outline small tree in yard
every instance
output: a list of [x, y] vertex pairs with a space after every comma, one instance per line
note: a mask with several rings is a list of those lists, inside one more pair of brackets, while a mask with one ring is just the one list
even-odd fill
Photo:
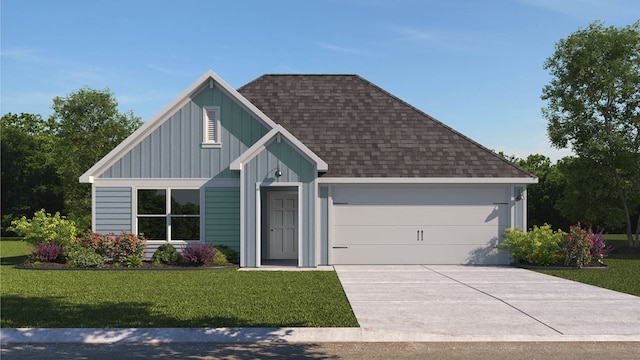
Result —
[[[625, 224], [629, 247], [640, 247], [640, 21], [622, 28], [605, 27], [599, 22], [592, 23], [585, 29], [581, 29], [557, 43], [555, 53], [543, 64], [552, 76], [551, 82], [543, 88], [542, 99], [549, 102], [542, 112], [548, 121], [548, 134], [552, 144], [559, 148], [571, 148], [579, 160], [583, 171], [600, 176], [581, 183], [584, 193], [597, 192], [607, 204], [617, 204], [621, 214], [620, 222]], [[610, 184], [605, 191], [601, 191], [604, 183]]]

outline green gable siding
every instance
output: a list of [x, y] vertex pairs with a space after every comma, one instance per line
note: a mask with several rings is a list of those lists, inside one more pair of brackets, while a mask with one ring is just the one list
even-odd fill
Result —
[[207, 187], [205, 190], [205, 218], [204, 222], [205, 230], [205, 241], [215, 245], [226, 245], [238, 252], [240, 251], [240, 191], [239, 187]]
[[[268, 129], [242, 106], [217, 87], [211, 88], [206, 87], [198, 93], [186, 104], [169, 116], [164, 122], [102, 174], [100, 178], [239, 178], [239, 173], [228, 170], [230, 163], [268, 132]], [[201, 144], [203, 139], [203, 106], [220, 106], [221, 134], [221, 148], [203, 148]]]

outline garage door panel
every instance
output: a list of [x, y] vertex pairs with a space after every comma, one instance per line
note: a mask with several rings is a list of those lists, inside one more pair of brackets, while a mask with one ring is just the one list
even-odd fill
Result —
[[506, 214], [506, 206], [494, 205], [459, 206], [393, 206], [383, 205], [375, 206], [341, 205], [334, 207], [334, 222], [335, 226], [350, 225], [358, 225], [362, 226], [386, 224], [393, 220], [393, 225], [466, 225], [470, 224], [497, 225], [501, 217], [499, 213]]
[[365, 244], [380, 245], [419, 245], [452, 244], [459, 245], [468, 244], [480, 246], [494, 243], [498, 240], [503, 228], [494, 226], [424, 226], [419, 229], [415, 227], [388, 225], [390, 226], [334, 226], [334, 246], [367, 245]]
[[[354, 245], [347, 248], [333, 249], [333, 261], [337, 264], [455, 264], [508, 264], [508, 255], [504, 252], [491, 247], [480, 247], [472, 245], [449, 245], [429, 245], [425, 246], [417, 245]], [[393, 256], [400, 253], [404, 256]]]
[[507, 201], [508, 193], [505, 188], [454, 188], [432, 187], [427, 188], [413, 187], [400, 187], [396, 188], [382, 187], [337, 187], [333, 189], [333, 195], [334, 202], [351, 205], [377, 205], [381, 204], [407, 206], [408, 205], [484, 205], [493, 204], [493, 202], [503, 202]]

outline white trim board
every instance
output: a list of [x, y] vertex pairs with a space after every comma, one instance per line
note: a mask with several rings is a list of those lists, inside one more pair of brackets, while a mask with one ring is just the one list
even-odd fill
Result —
[[360, 177], [356, 178], [352, 177], [320, 177], [317, 181], [321, 184], [533, 184], [538, 183], [538, 178], [423, 178], [393, 178], [389, 177], [383, 178], [374, 178]]

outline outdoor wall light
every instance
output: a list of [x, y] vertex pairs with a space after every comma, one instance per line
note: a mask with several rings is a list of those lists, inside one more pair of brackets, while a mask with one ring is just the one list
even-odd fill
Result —
[[519, 188], [518, 193], [515, 199], [516, 201], [520, 201], [524, 199], [524, 196], [523, 191], [524, 190], [520, 189]]
[[277, 177], [281, 177], [283, 173], [282, 172], [280, 168], [277, 168], [276, 172], [275, 170], [275, 176]]

